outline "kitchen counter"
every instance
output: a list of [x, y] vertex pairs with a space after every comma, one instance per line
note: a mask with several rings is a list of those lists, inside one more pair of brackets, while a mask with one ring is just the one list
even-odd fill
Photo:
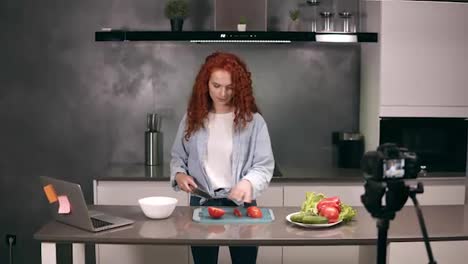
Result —
[[[308, 183], [313, 182], [364, 182], [363, 173], [358, 169], [323, 168], [318, 169], [304, 168], [295, 168], [281, 167], [281, 172], [273, 176], [272, 182], [285, 183], [304, 182]], [[123, 163], [110, 165], [104, 174], [95, 179], [99, 181], [169, 181], [170, 169], [168, 163], [161, 166], [146, 166], [143, 164], [133, 163], [135, 164]], [[441, 172], [429, 173], [427, 177], [417, 179], [424, 182], [458, 182], [463, 183], [466, 178], [465, 173]]]
[[[363, 192], [363, 179], [355, 169], [354, 174], [346, 174], [350, 178], [336, 177], [332, 179], [304, 177], [304, 170], [289, 170], [281, 168], [285, 173], [282, 178], [274, 177], [270, 186], [257, 200], [259, 205], [267, 207], [289, 207], [298, 208], [304, 201], [305, 193], [310, 191], [321, 192], [327, 195], [339, 195], [346, 203], [357, 207], [362, 206], [360, 196]], [[168, 184], [169, 177], [161, 177], [169, 174], [168, 170], [164, 174], [164, 167], [159, 167], [163, 172], [160, 177], [145, 174], [145, 166], [141, 165], [128, 166], [123, 165], [119, 167], [114, 166], [111, 174], [103, 174], [104, 177], [94, 180], [94, 203], [98, 205], [136, 205], [139, 198], [150, 196], [167, 196], [177, 198], [180, 206], [187, 206], [189, 202], [189, 194], [182, 192], [175, 192]], [[375, 258], [361, 259], [361, 252], [368, 248], [370, 252], [375, 252], [374, 246], [342, 246], [349, 252], [335, 256], [331, 251], [334, 247], [311, 247], [307, 246], [295, 247], [293, 243], [300, 243], [304, 241], [288, 242], [293, 247], [285, 246], [278, 246], [262, 247], [259, 253], [259, 263], [302, 263], [312, 256], [320, 263], [326, 262], [326, 256], [333, 255], [334, 263], [368, 264], [375, 263]], [[172, 262], [190, 264], [190, 250], [185, 246], [175, 244], [138, 247], [127, 245], [99, 245], [95, 246], [97, 251], [97, 263], [132, 263], [145, 264], [150, 263], [141, 259], [141, 255], [157, 257], [163, 263]], [[417, 179], [424, 183], [424, 194], [418, 196], [419, 202], [423, 205], [465, 205], [466, 177], [436, 178]], [[450, 256], [455, 252], [468, 245], [468, 240], [461, 243], [455, 242], [437, 242], [442, 244], [434, 245], [436, 253], [440, 250]], [[395, 262], [389, 264], [403, 263], [404, 257], [397, 257], [401, 252], [405, 252], [407, 246], [415, 247], [423, 242], [414, 242], [410, 243], [394, 243], [393, 247], [401, 248], [393, 251], [396, 257]], [[221, 262], [229, 262], [229, 253], [226, 248], [222, 248], [220, 255]], [[370, 218], [366, 218], [367, 223], [369, 232], [375, 232], [375, 225]], [[449, 257], [447, 263], [462, 263], [457, 260], [468, 258], [461, 256], [455, 260]], [[421, 250], [416, 250], [418, 256], [425, 256], [425, 251]], [[344, 230], [350, 231], [348, 225], [337, 235], [342, 237]], [[287, 226], [289, 231], [293, 230], [299, 232], [295, 227]], [[420, 236], [419, 229], [415, 229], [413, 234]], [[309, 170], [307, 175], [317, 175]], [[260, 238], [264, 238], [261, 233], [255, 233]], [[451, 250], [444, 250], [449, 243]], [[280, 212], [275, 212], [278, 220]], [[222, 232], [235, 232], [227, 229]], [[404, 228], [407, 223], [401, 223]], [[324, 175], [325, 169], [319, 176]], [[297, 178], [286, 177], [293, 175]], [[412, 205], [411, 200], [407, 205]], [[211, 236], [219, 236], [215, 233]], [[169, 224], [167, 231], [171, 228]]]
[[[55, 242], [129, 244], [194, 245], [262, 245], [275, 246], [324, 245], [375, 245], [377, 237], [377, 233], [375, 221], [363, 207], [356, 207], [358, 213], [354, 220], [348, 223], [342, 223], [332, 228], [318, 229], [308, 229], [296, 226], [284, 220], [288, 214], [298, 211], [299, 207], [271, 207], [276, 217], [274, 222], [263, 224], [238, 224], [228, 225], [202, 224], [191, 221], [194, 207], [177, 207], [170, 218], [159, 220], [153, 220], [145, 217], [138, 206], [100, 206], [91, 206], [91, 208], [135, 220], [133, 225], [96, 233], [87, 232], [58, 222], [52, 221], [43, 226], [39, 231], [35, 233], [34, 238], [43, 242]], [[423, 206], [422, 208], [429, 236], [431, 241], [449, 241], [468, 240], [468, 207], [463, 205], [454, 206]], [[390, 228], [388, 232], [388, 242], [413, 242], [422, 241], [421, 232], [415, 211], [412, 207], [404, 207], [390, 223]]]

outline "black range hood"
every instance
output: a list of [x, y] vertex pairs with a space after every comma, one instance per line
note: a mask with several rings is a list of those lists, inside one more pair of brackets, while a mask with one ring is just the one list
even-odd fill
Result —
[[245, 32], [231, 31], [184, 31], [180, 32], [166, 31], [150, 31], [124, 30], [107, 29], [95, 32], [95, 41], [183, 41], [195, 43], [276, 43], [309, 42], [324, 42], [347, 43], [370, 42], [378, 42], [378, 33], [359, 32], [355, 33], [335, 32], [294, 32], [272, 31], [249, 31]]

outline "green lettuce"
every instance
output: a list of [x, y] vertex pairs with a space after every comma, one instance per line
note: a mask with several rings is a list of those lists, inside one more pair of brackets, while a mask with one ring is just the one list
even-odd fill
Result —
[[316, 215], [317, 213], [316, 205], [324, 198], [325, 198], [325, 195], [321, 193], [310, 192], [306, 192], [306, 199], [303, 203], [301, 207], [301, 212], [307, 213], [309, 214]]
[[356, 216], [357, 212], [355, 209], [348, 205], [342, 203], [341, 206], [341, 211], [339, 215], [339, 219], [340, 219], [344, 222], [346, 222], [351, 221], [354, 216]]

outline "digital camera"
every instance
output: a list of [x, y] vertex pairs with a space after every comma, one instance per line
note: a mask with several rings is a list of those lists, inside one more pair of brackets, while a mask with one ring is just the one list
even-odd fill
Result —
[[420, 168], [419, 160], [416, 153], [408, 151], [408, 149], [399, 147], [395, 144], [391, 143], [386, 143], [379, 146], [376, 151], [370, 151], [365, 153], [361, 161], [361, 168], [368, 178], [379, 181], [383, 181], [405, 179], [412, 179], [417, 178]]

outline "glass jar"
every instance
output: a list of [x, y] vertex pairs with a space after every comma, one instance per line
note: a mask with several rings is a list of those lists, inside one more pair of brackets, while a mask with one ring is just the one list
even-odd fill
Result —
[[321, 12], [320, 14], [322, 18], [322, 28], [321, 28], [323, 32], [328, 32], [333, 31], [333, 23], [332, 19], [334, 15], [332, 12], [324, 11], [325, 12]]
[[339, 15], [342, 19], [342, 26], [343, 24], [342, 31], [345, 32], [354, 32], [354, 27], [352, 24], [352, 19], [351, 21], [352, 15], [351, 13], [347, 11], [342, 11], [344, 12], [339, 13]]

